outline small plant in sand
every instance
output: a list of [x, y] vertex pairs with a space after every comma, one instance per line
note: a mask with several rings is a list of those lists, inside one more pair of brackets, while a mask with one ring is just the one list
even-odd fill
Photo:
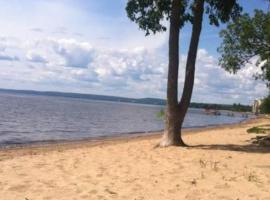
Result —
[[211, 162], [211, 167], [215, 172], [219, 171], [219, 167], [218, 166], [220, 162], [214, 161], [216, 162]]
[[207, 161], [205, 161], [201, 159], [199, 161], [201, 168], [206, 168], [207, 164]]
[[195, 179], [194, 178], [191, 182], [192, 185], [196, 186], [197, 184], [197, 180]]
[[261, 125], [263, 126], [258, 126], [247, 129], [247, 132], [250, 133], [261, 134], [265, 134], [270, 133], [270, 125]]
[[268, 124], [266, 125], [264, 125], [253, 127], [247, 130], [248, 133], [263, 134], [263, 135], [256, 136], [256, 137], [251, 139], [253, 144], [256, 144], [262, 146], [268, 146], [269, 148], [270, 144], [270, 125]]
[[246, 169], [248, 168], [245, 168], [243, 175], [247, 180], [247, 181], [255, 183], [261, 183], [261, 182], [258, 176], [255, 172], [256, 171], [250, 171]]
[[205, 175], [204, 172], [201, 172], [201, 179], [205, 179]]
[[160, 109], [160, 110], [156, 115], [157, 118], [160, 119], [164, 120], [165, 118], [165, 113], [164, 109]]
[[206, 168], [207, 167], [207, 163], [211, 164], [210, 165], [210, 168], [216, 172], [219, 170], [219, 166], [220, 162], [216, 161], [205, 161], [201, 159], [200, 158], [199, 163], [201, 167], [202, 168]]
[[253, 172], [251, 172], [247, 174], [247, 179], [249, 182], [253, 182], [260, 183], [258, 176]]

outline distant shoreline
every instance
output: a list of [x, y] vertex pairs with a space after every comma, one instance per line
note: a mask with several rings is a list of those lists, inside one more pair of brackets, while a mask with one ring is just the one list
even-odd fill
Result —
[[[31, 95], [42, 96], [63, 97], [78, 99], [82, 99], [95, 100], [112, 102], [131, 103], [138, 104], [151, 105], [155, 105], [164, 106], [166, 105], [166, 101], [165, 99], [157, 98], [148, 98], [150, 97], [142, 98], [132, 98], [115, 96], [103, 95], [92, 94], [80, 93], [65, 92], [47, 91], [25, 90], [7, 89], [6, 89], [0, 88], [0, 93], [18, 94]], [[239, 110], [233, 110], [237, 108], [236, 107], [239, 109], [244, 109], [246, 113], [247, 112], [251, 112], [251, 106], [249, 105], [243, 105], [237, 104], [233, 105], [227, 104], [205, 103], [190, 102], [190, 108], [199, 108], [204, 109], [209, 107], [217, 110], [221, 110], [234, 111], [239, 112]]]

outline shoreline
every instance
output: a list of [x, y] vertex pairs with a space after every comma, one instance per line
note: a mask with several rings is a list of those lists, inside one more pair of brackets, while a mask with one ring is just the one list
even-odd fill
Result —
[[[68, 140], [63, 139], [55, 140], [32, 141], [19, 143], [4, 143], [0, 144], [0, 151], [3, 149], [21, 148], [25, 148], [33, 146], [38, 146], [49, 145], [67, 143], [71, 143], [75, 142], [76, 143], [85, 141], [88, 142], [105, 140], [103, 141], [114, 139], [129, 138], [138, 137], [143, 136], [141, 137], [152, 135], [160, 135], [165, 130], [155, 130], [153, 131], [149, 131], [141, 132], [143, 131], [133, 132], [126, 132], [120, 133], [113, 135], [88, 137], [80, 139], [66, 139]], [[199, 126], [187, 127], [183, 127], [182, 130], [184, 132], [191, 132], [196, 130], [201, 131], [208, 129], [213, 129], [221, 127], [236, 125], [243, 123], [250, 120], [256, 119], [259, 117], [257, 116], [258, 117], [245, 118], [238, 122], [225, 123], [221, 124], [212, 124]]]
[[[141, 140], [154, 139], [161, 137], [163, 130], [158, 131], [142, 132], [129, 133], [125, 133], [117, 135], [111, 136], [103, 136], [83, 139], [75, 140], [59, 140], [44, 142], [38, 142], [19, 144], [6, 145], [0, 146], [0, 155], [4, 152], [22, 150], [39, 150], [37, 149], [46, 150], [54, 150], [60, 148], [60, 149], [79, 148], [82, 146], [93, 146], [111, 144], [124, 142]], [[185, 128], [182, 129], [182, 135], [193, 134], [197, 134], [197, 133], [209, 130], [219, 130], [230, 128], [241, 127], [239, 126], [250, 124], [266, 117], [264, 116], [256, 116], [258, 117], [245, 119], [239, 122], [206, 126], [199, 127]]]
[[247, 129], [256, 126], [270, 124], [270, 117], [260, 117], [237, 124], [193, 130], [184, 130], [183, 139], [190, 147], [179, 147], [173, 146], [165, 148], [153, 148], [159, 141], [160, 133], [153, 135], [128, 138], [124, 137], [98, 141], [89, 141], [55, 144], [45, 146], [0, 150], [0, 195], [2, 199], [19, 200], [23, 199], [34, 200], [64, 200], [69, 199], [92, 200], [106, 200], [111, 199], [124, 200], [128, 199], [137, 200], [174, 200], [179, 199], [188, 200], [209, 199], [232, 200], [240, 199], [251, 200], [259, 199], [264, 200], [270, 200], [269, 188], [270, 184], [270, 147], [253, 144], [251, 139], [259, 135], [247, 133]]

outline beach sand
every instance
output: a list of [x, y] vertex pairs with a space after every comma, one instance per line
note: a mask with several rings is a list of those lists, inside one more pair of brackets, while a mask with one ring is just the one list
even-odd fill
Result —
[[15, 149], [8, 149], [0, 150], [0, 200], [71, 200], [80, 199], [84, 200], [107, 199], [140, 200], [178, 200], [182, 199], [193, 200], [214, 200], [218, 199], [229, 200], [270, 200], [270, 148], [259, 147], [251, 144], [250, 139], [256, 135], [246, 133], [247, 129], [255, 125], [270, 123], [270, 119], [262, 118], [235, 125], [231, 125], [215, 128], [208, 128], [200, 130], [185, 131], [184, 140], [194, 147], [182, 148], [178, 147], [160, 148], [153, 148], [158, 142], [160, 135], [133, 138], [115, 139], [107, 141], [91, 142], [80, 142], [67, 144], [49, 145], [41, 147], [30, 147]]

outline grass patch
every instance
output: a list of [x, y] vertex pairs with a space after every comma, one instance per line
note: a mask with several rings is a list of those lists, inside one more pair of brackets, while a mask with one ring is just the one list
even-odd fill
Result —
[[156, 115], [157, 118], [160, 119], [164, 119], [165, 117], [165, 113], [164, 109], [161, 109]]
[[269, 125], [265, 125], [267, 126], [260, 126], [254, 127], [247, 129], [247, 132], [250, 133], [261, 134], [265, 134], [270, 133], [270, 130]]

